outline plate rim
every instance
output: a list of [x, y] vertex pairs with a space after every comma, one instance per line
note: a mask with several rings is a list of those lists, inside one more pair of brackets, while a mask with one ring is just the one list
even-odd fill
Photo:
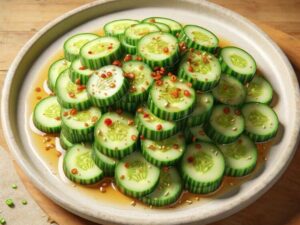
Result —
[[[107, 215], [97, 215], [98, 219], [94, 214], [88, 212], [87, 210], [83, 213], [75, 207], [70, 206], [62, 197], [58, 196], [49, 188], [36, 178], [36, 174], [31, 165], [26, 164], [26, 160], [22, 159], [18, 145], [14, 138], [14, 133], [11, 127], [9, 119], [9, 107], [5, 107], [9, 104], [9, 99], [12, 82], [16, 70], [20, 64], [23, 58], [32, 47], [37, 40], [49, 30], [71, 16], [99, 5], [119, 1], [117, 0], [99, 0], [94, 2], [88, 3], [77, 8], [67, 12], [51, 21], [40, 30], [28, 41], [26, 43], [18, 53], [12, 63], [7, 73], [3, 86], [1, 104], [1, 118], [4, 136], [10, 150], [13, 154], [18, 163], [29, 178], [40, 191], [52, 200], [64, 208], [80, 216], [95, 222], [101, 222], [101, 220], [117, 223], [124, 223], [124, 219], [126, 219], [126, 223], [141, 224], [147, 222], [138, 218], [131, 221], [127, 218], [107, 217]], [[285, 164], [280, 167], [276, 171], [272, 173], [273, 177], [268, 179], [265, 185], [258, 190], [256, 194], [248, 195], [247, 199], [243, 199], [220, 212], [216, 211], [208, 216], [199, 215], [192, 218], [183, 217], [180, 221], [176, 221], [176, 223], [192, 223], [201, 220], [205, 223], [215, 221], [226, 217], [233, 214], [251, 204], [272, 187], [275, 182], [279, 179], [288, 166], [294, 155], [299, 141], [299, 134], [300, 126], [295, 127], [293, 135], [293, 143], [288, 143], [292, 146], [288, 146], [289, 152], [288, 158], [286, 159]], [[273, 40], [263, 31], [253, 23], [244, 17], [228, 9], [214, 3], [205, 1], [189, 0], [173, 0], [173, 2], [185, 2], [202, 5], [225, 14], [230, 14], [230, 17], [235, 18], [256, 31], [271, 44], [274, 49], [281, 57], [281, 59], [289, 71], [289, 74], [295, 84], [293, 87], [296, 98], [296, 119], [299, 125], [300, 119], [300, 100], [299, 87], [296, 75], [289, 61], [286, 56]], [[140, 6], [146, 1], [141, 1]], [[150, 224], [156, 224], [153, 220]], [[123, 0], [124, 4], [127, 0]]]

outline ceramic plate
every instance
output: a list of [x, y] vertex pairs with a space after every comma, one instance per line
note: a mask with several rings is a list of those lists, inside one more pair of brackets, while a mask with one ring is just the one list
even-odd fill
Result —
[[[101, 223], [152, 224], [173, 224], [192, 223], [203, 224], [221, 219], [238, 211], [253, 202], [273, 185], [284, 171], [293, 156], [296, 147], [299, 131], [299, 108], [300, 104], [299, 89], [295, 74], [287, 58], [273, 41], [264, 33], [249, 21], [233, 12], [211, 3], [204, 1], [180, 0], [171, 0], [167, 1], [155, 0], [148, 1], [134, 0], [111, 1], [103, 0], [85, 5], [58, 18], [39, 31], [21, 50], [14, 61], [8, 73], [4, 86], [2, 98], [2, 120], [5, 136], [9, 146], [19, 164], [33, 182], [41, 191], [58, 204], [76, 214], [93, 221]], [[33, 82], [37, 77], [41, 68], [62, 46], [64, 40], [69, 36], [78, 32], [93, 31], [100, 28], [108, 21], [124, 18], [140, 19], [151, 16], [163, 16], [172, 18], [184, 24], [192, 23], [206, 27], [217, 35], [246, 50], [256, 59], [259, 69], [272, 84], [279, 97], [274, 109], [278, 114], [281, 124], [281, 134], [280, 141], [273, 146], [264, 167], [259, 173], [247, 182], [236, 188], [234, 193], [223, 195], [204, 203], [200, 201], [178, 208], [162, 210], [139, 207], [134, 208], [129, 205], [120, 205], [99, 201], [78, 192], [76, 188], [61, 181], [57, 175], [51, 173], [47, 166], [30, 143], [26, 127], [26, 100]]]

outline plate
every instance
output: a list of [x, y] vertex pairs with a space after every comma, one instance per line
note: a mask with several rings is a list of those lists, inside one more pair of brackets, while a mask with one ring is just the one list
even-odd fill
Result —
[[[35, 185], [46, 195], [62, 207], [84, 218], [100, 223], [147, 224], [179, 224], [188, 223], [203, 224], [218, 220], [234, 213], [240, 210], [256, 200], [274, 184], [287, 167], [295, 151], [299, 133], [300, 105], [300, 99], [298, 83], [294, 72], [287, 58], [275, 43], [263, 32], [253, 24], [244, 18], [233, 12], [209, 2], [188, 0], [171, 0], [167, 1], [155, 0], [148, 1], [132, 0], [117, 1], [113, 0], [104, 0], [91, 3], [67, 13], [51, 22], [37, 33], [20, 51], [9, 69], [4, 85], [1, 108], [3, 129], [8, 144], [18, 163]], [[234, 193], [223, 195], [205, 203], [196, 202], [191, 205], [170, 209], [133, 208], [129, 205], [120, 206], [98, 201], [92, 198], [88, 198], [69, 185], [64, 183], [55, 175], [50, 172], [47, 166], [30, 143], [26, 128], [26, 100], [33, 81], [37, 79], [37, 75], [42, 67], [62, 46], [64, 40], [69, 36], [78, 32], [93, 31], [100, 28], [108, 21], [124, 18], [140, 19], [152, 16], [163, 16], [175, 19], [184, 24], [192, 23], [206, 27], [217, 35], [246, 50], [256, 59], [259, 69], [273, 85], [275, 91], [279, 97], [274, 109], [278, 114], [281, 124], [281, 138], [272, 148], [267, 160], [261, 171], [250, 180], [237, 188]]]

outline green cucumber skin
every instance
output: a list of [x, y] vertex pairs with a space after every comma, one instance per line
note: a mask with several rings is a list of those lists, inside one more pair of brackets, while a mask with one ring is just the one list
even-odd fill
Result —
[[121, 45], [123, 53], [132, 54], [130, 55], [135, 55], [137, 52], [137, 47], [133, 45], [128, 44], [125, 39], [124, 37], [121, 41]]
[[187, 126], [190, 127], [191, 127], [203, 124], [205, 120], [206, 121], [208, 119], [211, 113], [212, 109], [209, 110], [209, 111], [201, 115], [190, 117], [188, 118], [187, 122]]
[[183, 175], [183, 179], [185, 183], [185, 187], [189, 192], [197, 194], [207, 194], [216, 191], [220, 186], [222, 182], [222, 179], [219, 180], [215, 182], [212, 182], [212, 183], [199, 186], [195, 185], [198, 183], [192, 182], [194, 181], [188, 179], [185, 175]]
[[118, 101], [125, 95], [126, 95], [129, 87], [129, 83], [127, 79], [124, 79], [124, 81], [118, 92], [117, 92], [113, 95], [107, 98], [103, 99], [99, 99], [91, 95], [90, 94], [91, 101], [93, 105], [101, 108], [104, 107], [113, 105]]
[[60, 139], [59, 137], [60, 144], [63, 149], [68, 150], [68, 148], [72, 147], [74, 144], [69, 141], [63, 134], [61, 131], [60, 135]]
[[58, 95], [57, 99], [60, 105], [64, 108], [71, 109], [75, 109], [80, 111], [83, 110], [90, 108], [92, 106], [92, 102], [88, 98], [87, 100], [82, 102], [72, 103], [65, 101], [61, 98]]
[[114, 104], [113, 103], [112, 108], [119, 109], [119, 108], [123, 109], [123, 110], [131, 113], [135, 113], [137, 109], [140, 104], [137, 102], [126, 102], [122, 97], [122, 99], [118, 101]]
[[[176, 21], [168, 18], [162, 17], [151, 17], [147, 18], [145, 18], [145, 19], [141, 21], [143, 22], [149, 22], [149, 19], [155, 19], [153, 20], [157, 19], [161, 19], [159, 18], [171, 20], [179, 24], [181, 28], [179, 29], [173, 29], [169, 28], [171, 29], [171, 34], [173, 34], [175, 36], [179, 34], [180, 34], [180, 33], [182, 29], [182, 25]], [[162, 23], [161, 21], [160, 23]]]
[[150, 95], [149, 95], [147, 103], [147, 105], [150, 111], [155, 115], [160, 118], [164, 120], [170, 120], [174, 121], [175, 120], [179, 120], [184, 118], [191, 114], [195, 106], [196, 102], [196, 101], [188, 108], [186, 110], [179, 112], [168, 112], [158, 108], [152, 100]]
[[94, 140], [93, 129], [74, 130], [70, 128], [63, 124], [62, 123], [62, 127], [61, 131], [66, 138], [71, 142], [74, 143], [91, 142]]
[[225, 175], [227, 176], [236, 177], [240, 177], [245, 176], [249, 174], [255, 169], [256, 165], [257, 164], [255, 164], [250, 167], [246, 168], [243, 170], [238, 170], [226, 167], [225, 170]]
[[114, 176], [115, 168], [116, 164], [114, 165], [109, 164], [103, 161], [96, 155], [96, 151], [99, 151], [94, 147], [93, 146], [92, 154], [93, 155], [91, 155], [94, 162], [104, 173], [105, 176], [112, 177]]
[[78, 78], [80, 80], [80, 84], [85, 85], [86, 85], [88, 81], [90, 76], [82, 75], [82, 74], [78, 72], [73, 69], [72, 70], [72, 66], [71, 64], [69, 71], [70, 69], [70, 78], [74, 83], [77, 82]]
[[36, 128], [43, 132], [48, 133], [59, 133], [61, 130], [61, 126], [54, 127], [52, 128], [46, 127], [41, 124], [36, 120], [34, 116], [33, 117], [33, 122]]

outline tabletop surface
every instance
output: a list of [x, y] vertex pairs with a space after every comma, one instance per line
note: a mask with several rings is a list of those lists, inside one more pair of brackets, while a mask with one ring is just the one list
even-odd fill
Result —
[[[0, 0], [0, 89], [2, 89], [3, 81], [10, 64], [17, 53], [27, 40], [31, 37], [42, 27], [50, 21], [66, 12], [83, 4], [91, 2], [90, 0], [62, 0], [58, 1], [48, 0]], [[213, 224], [216, 225], [280, 225], [300, 225], [300, 152], [299, 148], [287, 170], [277, 183], [265, 194], [257, 201], [245, 209], [236, 214]], [[211, 0], [214, 2], [237, 12], [251, 20], [255, 20], [271, 26], [284, 32], [292, 36], [294, 40], [300, 39], [300, 0], [266, 0], [262, 1], [258, 0]], [[66, 211], [55, 204], [36, 189], [16, 165], [17, 171], [29, 191], [40, 206], [49, 216], [59, 224], [65, 224], [66, 218], [69, 224], [92, 224]], [[2, 130], [0, 132], [0, 144], [7, 149]]]

